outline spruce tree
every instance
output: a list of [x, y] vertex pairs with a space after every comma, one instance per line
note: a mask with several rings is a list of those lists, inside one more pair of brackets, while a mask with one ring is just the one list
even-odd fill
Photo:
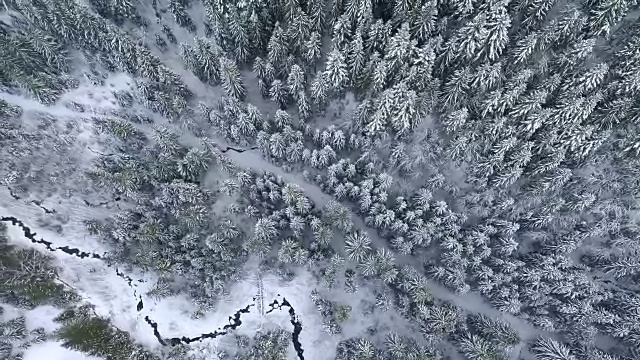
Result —
[[335, 48], [327, 55], [326, 69], [321, 76], [328, 82], [330, 89], [338, 93], [340, 93], [346, 85], [348, 80], [348, 71], [345, 57], [339, 49]]
[[281, 109], [284, 109], [288, 101], [288, 90], [286, 85], [280, 80], [276, 78], [271, 84], [269, 91], [269, 96], [271, 100], [279, 105]]
[[299, 92], [304, 92], [306, 83], [305, 74], [303, 69], [298, 65], [294, 64], [291, 69], [287, 78], [287, 87], [292, 98], [297, 100]]
[[223, 57], [219, 59], [220, 63], [220, 74], [222, 81], [222, 85], [224, 89], [228, 96], [234, 97], [240, 100], [244, 99], [246, 95], [246, 90], [243, 81], [242, 77], [235, 62], [229, 59]]

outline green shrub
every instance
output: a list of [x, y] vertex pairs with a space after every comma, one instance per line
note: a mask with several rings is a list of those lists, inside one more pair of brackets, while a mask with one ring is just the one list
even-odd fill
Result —
[[64, 285], [56, 282], [56, 268], [51, 265], [52, 257], [33, 249], [19, 249], [5, 243], [0, 245], [0, 298], [4, 301], [23, 308], [32, 308], [46, 304], [51, 304], [59, 306], [65, 306], [80, 299], [75, 293], [66, 289]]
[[158, 358], [146, 350], [140, 345], [135, 343], [129, 334], [114, 327], [108, 319], [93, 315], [91, 307], [86, 305], [81, 307], [68, 309], [58, 316], [55, 320], [62, 323], [62, 327], [56, 332], [56, 337], [63, 341], [63, 346], [72, 349], [83, 352], [87, 354], [104, 358], [108, 360], [154, 360]]
[[334, 311], [334, 320], [339, 323], [345, 322], [345, 321], [349, 319], [352, 309], [350, 305], [336, 305]]

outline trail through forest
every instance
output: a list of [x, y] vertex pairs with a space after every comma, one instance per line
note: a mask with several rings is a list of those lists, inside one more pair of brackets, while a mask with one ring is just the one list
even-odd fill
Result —
[[[552, 337], [553, 334], [537, 329], [525, 320], [513, 315], [499, 311], [493, 307], [477, 293], [471, 292], [464, 294], [458, 294], [429, 279], [427, 286], [434, 297], [442, 301], [450, 302], [469, 313], [482, 314], [490, 318], [499, 318], [505, 320], [517, 331], [521, 341], [513, 355], [515, 360], [519, 355], [517, 349], [523, 347], [525, 343], [541, 335]], [[257, 151], [247, 151], [242, 153], [229, 154], [236, 164], [243, 167], [270, 172], [283, 177], [286, 181], [297, 184], [304, 190], [306, 195], [321, 209], [332, 197], [323, 192], [320, 187], [305, 180], [301, 176], [283, 171], [281, 168], [269, 162]], [[372, 242], [372, 249], [384, 249], [394, 254], [394, 257], [399, 265], [409, 265], [424, 273], [424, 268], [419, 259], [408, 255], [402, 255], [390, 249], [386, 241], [378, 235], [376, 230], [367, 226], [359, 215], [353, 214], [352, 219], [356, 228], [366, 231]]]

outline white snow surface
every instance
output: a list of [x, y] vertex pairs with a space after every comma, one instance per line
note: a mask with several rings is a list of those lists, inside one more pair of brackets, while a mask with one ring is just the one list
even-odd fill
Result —
[[47, 334], [51, 334], [60, 327], [60, 324], [55, 322], [54, 318], [58, 316], [61, 312], [61, 310], [51, 305], [43, 305], [30, 310], [21, 309], [9, 304], [0, 304], [4, 311], [4, 314], [0, 318], [1, 321], [8, 321], [24, 315], [26, 320], [26, 327], [29, 331], [34, 330], [39, 328], [43, 328]]
[[89, 84], [86, 80], [82, 82], [80, 86], [65, 93], [58, 99], [57, 104], [63, 104], [70, 101], [86, 106], [89, 112], [97, 110], [117, 109], [120, 108], [112, 91], [131, 91], [133, 82], [131, 76], [121, 72], [119, 73], [110, 73], [105, 81], [104, 85], [100, 86]]
[[61, 325], [53, 320], [63, 311], [51, 305], [43, 305], [31, 310], [25, 312], [27, 328], [31, 330], [38, 328], [44, 328], [46, 333], [50, 334], [57, 330]]
[[91, 115], [87, 113], [77, 112], [62, 105], [56, 104], [49, 106], [43, 104], [33, 99], [23, 96], [0, 92], [0, 98], [11, 104], [19, 106], [26, 111], [36, 111], [50, 114], [57, 117], [87, 117]]
[[[105, 81], [105, 85], [101, 86], [90, 84], [85, 80], [82, 80], [79, 87], [66, 92], [52, 105], [45, 105], [36, 100], [23, 95], [18, 95], [0, 92], [0, 99], [4, 100], [14, 105], [20, 106], [24, 111], [31, 112], [35, 111], [49, 114], [61, 118], [69, 117], [74, 118], [89, 118], [97, 114], [109, 114], [110, 117], [115, 117], [112, 112], [120, 108], [112, 91], [131, 90], [132, 78], [126, 74], [122, 73], [111, 73]], [[85, 111], [80, 111], [64, 106], [70, 102], [74, 102], [85, 107]]]
[[4, 311], [2, 315], [0, 315], [0, 320], [4, 322], [7, 321], [14, 319], [18, 317], [22, 314], [22, 310], [12, 305], [2, 303], [4, 304], [0, 304]]
[[64, 348], [61, 342], [53, 341], [47, 341], [42, 343], [33, 345], [25, 350], [23, 360], [103, 360], [97, 357], [88, 355], [78, 351]]

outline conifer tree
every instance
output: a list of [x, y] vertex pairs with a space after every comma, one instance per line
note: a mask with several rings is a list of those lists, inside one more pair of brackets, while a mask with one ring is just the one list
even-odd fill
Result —
[[490, 61], [496, 61], [502, 54], [509, 42], [508, 34], [511, 26], [512, 20], [507, 11], [507, 6], [508, 2], [502, 2], [498, 1], [489, 8], [489, 14], [487, 20], [487, 34], [484, 54]]
[[249, 27], [245, 19], [241, 17], [237, 10], [234, 6], [230, 6], [228, 12], [228, 28], [234, 44], [233, 50], [236, 60], [241, 63], [246, 62], [250, 57], [252, 50], [251, 44], [247, 30]]
[[277, 79], [272, 82], [272, 83], [269, 89], [269, 96], [271, 100], [279, 105], [281, 109], [284, 109], [288, 101], [288, 90], [285, 84], [281, 80]]
[[201, 80], [209, 82], [212, 84], [218, 84], [221, 79], [220, 68], [220, 59], [221, 49], [215, 44], [203, 38], [197, 37], [195, 39], [193, 48], [187, 45], [181, 45], [184, 52], [183, 57], [186, 63]]
[[348, 47], [347, 57], [346, 61], [348, 66], [350, 77], [350, 83], [353, 87], [360, 85], [360, 82], [364, 75], [366, 63], [366, 55], [364, 51], [364, 44], [360, 28], [356, 32], [353, 39]]
[[426, 42], [430, 36], [436, 29], [436, 24], [438, 17], [438, 7], [436, 1], [430, 0], [423, 3], [412, 25], [411, 32], [419, 42]]
[[244, 100], [246, 94], [246, 90], [239, 70], [235, 62], [227, 58], [221, 57], [219, 61], [220, 61], [220, 74], [222, 81], [222, 85], [224, 89], [228, 96], [234, 97], [240, 100]]
[[569, 349], [563, 344], [556, 341], [552, 339], [544, 338], [539, 338], [536, 342], [532, 348], [533, 353], [538, 359], [545, 360], [575, 360], [576, 358], [571, 354]]
[[280, 133], [275, 133], [271, 135], [269, 142], [270, 142], [270, 154], [274, 157], [278, 159], [283, 158], [286, 152], [286, 147], [284, 139]]
[[367, 36], [367, 40], [365, 43], [365, 47], [368, 53], [378, 52], [379, 53], [384, 54], [389, 39], [391, 35], [391, 29], [389, 24], [382, 19], [377, 19], [370, 27]]
[[271, 62], [266, 62], [264, 66], [264, 80], [265, 80], [270, 83], [274, 80], [277, 74], [276, 68], [274, 66]]
[[326, 5], [326, 0], [313, 0], [309, 1], [308, 10], [309, 15], [311, 24], [311, 28], [312, 32], [319, 34], [323, 34], [326, 28], [326, 11], [325, 13]]
[[468, 67], [455, 71], [448, 79], [445, 83], [442, 90], [441, 99], [443, 108], [454, 109], [464, 106], [463, 101], [469, 88], [470, 73]]
[[321, 54], [322, 38], [320, 33], [313, 31], [304, 45], [304, 51], [303, 56], [307, 64], [307, 66], [313, 68], [315, 72], [316, 66], [316, 61], [320, 58]]
[[196, 29], [196, 26], [186, 10], [186, 5], [184, 0], [169, 0], [169, 6], [168, 4], [169, 9], [172, 13], [176, 22], [182, 27], [186, 28], [190, 33], [195, 33]]
[[288, 32], [287, 37], [290, 41], [292, 45], [292, 53], [296, 55], [299, 59], [305, 50], [304, 45], [312, 30], [311, 26], [312, 26], [310, 18], [300, 7], [295, 7], [292, 18], [287, 27]]
[[328, 83], [331, 89], [336, 92], [341, 92], [348, 80], [348, 74], [345, 56], [343, 55], [341, 51], [335, 48], [327, 56], [326, 68], [322, 75], [322, 76]]
[[284, 70], [282, 66], [286, 59], [288, 55], [288, 48], [286, 35], [280, 24], [281, 23], [276, 23], [271, 37], [267, 46], [268, 54], [268, 61], [273, 65], [276, 70], [278, 74], [282, 73]]
[[327, 80], [323, 72], [314, 79], [311, 85], [310, 90], [311, 99], [312, 99], [317, 108], [322, 109], [327, 99], [327, 94], [329, 85]]
[[386, 60], [389, 66], [389, 71], [396, 74], [408, 61], [412, 56], [416, 46], [417, 46], [417, 41], [411, 38], [411, 34], [409, 30], [409, 24], [405, 21], [395, 34], [391, 37], [385, 50], [384, 60]]
[[299, 65], [295, 64], [291, 67], [287, 80], [287, 87], [292, 98], [298, 101], [298, 96], [300, 92], [304, 92], [306, 83], [305, 74], [303, 69]]
[[310, 119], [311, 115], [311, 106], [307, 95], [306, 92], [302, 91], [300, 92], [299, 92], [297, 97], [298, 105], [298, 112], [299, 118], [303, 124], [308, 120]]
[[256, 76], [256, 77], [260, 79], [264, 79], [266, 76], [266, 62], [259, 56], [254, 59], [252, 66], [252, 70]]
[[273, 120], [279, 129], [283, 129], [288, 126], [292, 125], [292, 117], [286, 111], [279, 109], [278, 109], [274, 115], [274, 119]]
[[394, 130], [401, 135], [405, 135], [409, 133], [409, 131], [416, 127], [421, 116], [419, 100], [415, 91], [409, 89], [406, 83], [402, 82], [390, 90], [392, 91], [394, 100], [393, 109], [391, 113], [391, 124]]
[[345, 242], [345, 248], [349, 259], [355, 261], [360, 262], [364, 260], [367, 255], [371, 253], [371, 241], [367, 234], [359, 231], [347, 235]]
[[529, 31], [537, 30], [548, 15], [550, 11], [556, 4], [558, 0], [536, 0], [532, 1], [522, 1], [518, 6], [517, 10], [521, 11], [523, 19], [521, 21], [522, 26]]
[[594, 1], [594, 5], [590, 10], [588, 23], [594, 35], [598, 36], [603, 35], [609, 35], [612, 29], [628, 12], [633, 2], [630, 3], [626, 0], [607, 0], [603, 1]]

